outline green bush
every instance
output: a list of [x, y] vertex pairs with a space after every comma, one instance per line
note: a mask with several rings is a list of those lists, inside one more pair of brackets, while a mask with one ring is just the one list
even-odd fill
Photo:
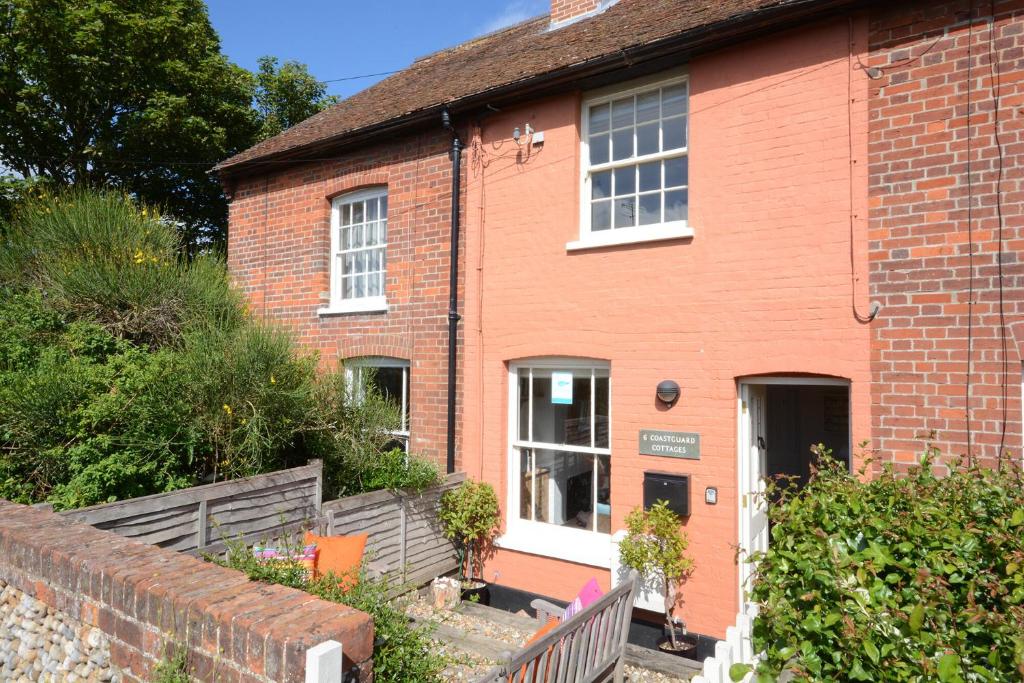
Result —
[[212, 481], [258, 474], [321, 459], [325, 465], [325, 494], [327, 498], [379, 488], [419, 488], [437, 482], [436, 468], [418, 459], [387, 453], [392, 431], [400, 423], [397, 409], [369, 386], [355, 402], [340, 369], [319, 373], [316, 355], [302, 354], [288, 333], [247, 317], [240, 296], [230, 287], [224, 263], [212, 258], [179, 261], [176, 230], [157, 215], [118, 195], [76, 192], [61, 197], [36, 199], [18, 207], [7, 234], [0, 234], [0, 497], [27, 503], [50, 500], [59, 510], [161, 492]]
[[[402, 600], [390, 598], [395, 588], [386, 577], [378, 578], [369, 576], [364, 568], [359, 571], [359, 582], [348, 590], [339, 589], [339, 578], [332, 573], [311, 580], [306, 570], [296, 563], [258, 561], [243, 543], [229, 543], [229, 549], [224, 558], [207, 558], [216, 563], [242, 571], [252, 580], [292, 587], [309, 593], [325, 600], [347, 605], [370, 615], [374, 622], [374, 652], [373, 672], [376, 683], [440, 683], [442, 670], [448, 665], [448, 661], [438, 654], [427, 627], [412, 627], [403, 609]], [[287, 555], [295, 549], [285, 543], [284, 550]]]
[[444, 492], [441, 498], [438, 517], [444, 529], [445, 536], [456, 543], [460, 561], [460, 577], [464, 580], [473, 581], [475, 577], [482, 577], [484, 556], [487, 552], [500, 524], [500, 512], [497, 497], [490, 483], [465, 480], [457, 487]]
[[864, 483], [828, 458], [805, 489], [794, 495], [781, 494], [782, 502], [771, 507], [772, 528], [769, 549], [759, 560], [752, 596], [762, 607], [754, 628], [754, 646], [765, 653], [758, 680], [771, 681], [784, 669], [791, 669], [800, 680], [924, 681], [1019, 681], [1024, 673], [1024, 488], [1019, 470], [958, 467], [946, 476], [936, 475], [936, 451], [929, 449], [919, 466], [900, 476], [888, 466], [871, 481]]

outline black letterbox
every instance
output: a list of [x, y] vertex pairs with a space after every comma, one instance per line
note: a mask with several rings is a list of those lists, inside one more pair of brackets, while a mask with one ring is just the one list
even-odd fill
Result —
[[690, 515], [690, 476], [657, 472], [644, 472], [643, 499], [644, 509], [648, 509], [660, 500], [668, 501], [668, 507], [681, 517], [686, 517]]

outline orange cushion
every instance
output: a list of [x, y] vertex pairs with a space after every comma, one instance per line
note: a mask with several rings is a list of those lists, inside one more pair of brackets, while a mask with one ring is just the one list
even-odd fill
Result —
[[[559, 626], [562, 622], [556, 617], [550, 617], [548, 621], [533, 634], [525, 643], [524, 648], [528, 646], [544, 637], [545, 635]], [[548, 676], [550, 665], [550, 657], [555, 645], [551, 645], [548, 649], [548, 661], [545, 666], [545, 670], [539, 679], [538, 677], [539, 671], [535, 671], [532, 683], [539, 681], [546, 681]], [[527, 665], [523, 665], [520, 672], [519, 677], [519, 681], [526, 681], [527, 669]], [[508, 681], [512, 681], [515, 676], [509, 676]]]
[[331, 572], [341, 579], [339, 583], [343, 588], [352, 588], [358, 583], [358, 576], [368, 536], [365, 534], [349, 536], [317, 536], [308, 531], [305, 536], [305, 544], [316, 544], [317, 550], [315, 573], [317, 577]]

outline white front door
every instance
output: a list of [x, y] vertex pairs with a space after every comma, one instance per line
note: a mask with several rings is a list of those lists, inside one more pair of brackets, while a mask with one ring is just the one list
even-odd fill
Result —
[[753, 567], [748, 560], [751, 554], [768, 550], [768, 519], [764, 477], [767, 470], [766, 417], [766, 386], [759, 384], [740, 384], [739, 401], [738, 462], [740, 553], [740, 598], [741, 612], [746, 607]]

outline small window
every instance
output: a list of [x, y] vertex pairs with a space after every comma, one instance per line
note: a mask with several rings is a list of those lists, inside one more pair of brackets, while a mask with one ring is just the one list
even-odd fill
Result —
[[385, 290], [386, 270], [388, 197], [386, 188], [376, 188], [339, 196], [332, 204], [331, 304], [327, 312], [363, 312], [382, 311], [387, 309]]
[[578, 248], [693, 236], [688, 224], [689, 204], [688, 127], [689, 115], [687, 78], [678, 78], [586, 99], [583, 106], [581, 228], [579, 242], [570, 243], [570, 248]]
[[392, 402], [400, 411], [400, 427], [392, 433], [395, 438], [394, 446], [408, 451], [410, 435], [409, 427], [410, 411], [410, 364], [408, 360], [380, 357], [367, 357], [347, 361], [346, 368], [350, 385], [354, 390], [356, 400], [361, 400], [364, 387], [369, 383], [386, 399]]

